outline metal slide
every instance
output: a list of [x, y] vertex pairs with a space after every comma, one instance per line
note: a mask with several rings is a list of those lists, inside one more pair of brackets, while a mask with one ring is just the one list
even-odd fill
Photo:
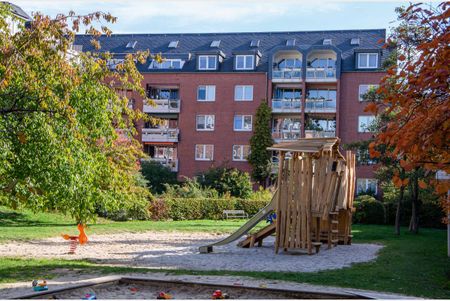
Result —
[[215, 243], [208, 245], [199, 247], [200, 253], [208, 253], [213, 252], [213, 246], [219, 246], [228, 244], [238, 239], [247, 233], [261, 221], [266, 218], [275, 207], [276, 201], [276, 196], [279, 190], [276, 190], [269, 204], [262, 209], [256, 214], [251, 218], [242, 226], [232, 234], [224, 239]]

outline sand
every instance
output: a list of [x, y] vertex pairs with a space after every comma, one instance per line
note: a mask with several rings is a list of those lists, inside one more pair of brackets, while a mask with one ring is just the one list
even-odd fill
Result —
[[352, 264], [374, 260], [382, 246], [374, 244], [353, 244], [348, 246], [340, 245], [329, 250], [324, 246], [318, 255], [292, 254], [282, 253], [278, 255], [274, 255], [273, 236], [266, 239], [263, 246], [247, 249], [237, 247], [235, 243], [220, 247], [214, 248], [214, 253], [202, 254], [198, 253], [198, 247], [218, 240], [225, 236], [206, 233], [156, 232], [146, 232], [142, 233], [126, 233], [103, 235], [91, 235], [87, 244], [83, 246], [79, 246], [75, 255], [67, 254], [69, 249], [69, 243], [60, 237], [24, 242], [12, 242], [5, 244], [0, 244], [0, 256], [7, 257], [36, 258], [83, 259], [102, 264], [161, 269], [218, 270], [239, 271], [256, 271], [311, 272], [348, 267]]

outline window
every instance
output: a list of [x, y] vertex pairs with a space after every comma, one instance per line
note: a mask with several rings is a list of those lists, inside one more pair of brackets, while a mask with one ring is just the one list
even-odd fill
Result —
[[250, 70], [254, 69], [254, 55], [237, 55], [235, 59], [236, 59], [235, 64], [235, 69], [238, 70]]
[[358, 132], [362, 133], [371, 131], [370, 127], [372, 126], [375, 120], [375, 116], [359, 116], [358, 119]]
[[362, 194], [370, 192], [377, 194], [377, 181], [376, 179], [364, 178], [358, 178], [357, 181], [357, 194]]
[[360, 43], [360, 38], [352, 38], [350, 42], [351, 45], [359, 45]]
[[374, 89], [378, 89], [379, 85], [373, 84], [366, 84], [362, 85], [359, 85], [359, 101], [365, 101], [363, 97], [368, 91]]
[[233, 147], [232, 152], [233, 150], [232, 156], [232, 160], [235, 161], [247, 161], [248, 156], [250, 153], [250, 146], [248, 145], [233, 145]]
[[278, 69], [300, 69], [302, 64], [300, 59], [294, 58], [287, 58], [289, 59], [284, 59], [280, 61], [277, 65]]
[[137, 41], [131, 41], [127, 43], [126, 48], [130, 48], [134, 49], [137, 43]]
[[182, 69], [183, 65], [184, 65], [185, 61], [180, 59], [165, 59], [161, 62], [160, 63], [155, 60], [152, 61], [149, 66], [149, 69]]
[[324, 39], [323, 41], [323, 45], [332, 45], [332, 40], [330, 39]]
[[111, 70], [116, 70], [116, 69], [119, 64], [123, 64], [124, 63], [124, 59], [111, 59], [107, 60], [107, 67]]
[[197, 131], [212, 131], [214, 130], [215, 116], [213, 115], [197, 115], [196, 120], [196, 127]]
[[195, 160], [200, 161], [212, 161], [213, 159], [214, 149], [214, 145], [204, 144], [196, 144], [195, 147]]
[[378, 68], [378, 53], [359, 53], [358, 56], [358, 68], [367, 68], [369, 69]]
[[234, 118], [234, 130], [237, 131], [251, 131], [252, 129], [252, 115], [235, 115]]
[[252, 101], [253, 99], [253, 86], [250, 85], [246, 86], [241, 85], [237, 85], [236, 87], [235, 85], [235, 100], [238, 101]]
[[198, 88], [197, 95], [197, 101], [203, 101], [207, 102], [208, 101], [215, 101], [215, 91], [216, 87], [213, 85], [207, 85], [203, 86], [199, 86]]
[[286, 42], [286, 46], [295, 46], [296, 40], [294, 39], [288, 39]]
[[210, 47], [214, 48], [218, 48], [220, 46], [221, 40], [215, 40], [211, 42]]
[[258, 40], [254, 39], [256, 40], [251, 40], [250, 47], [259, 47], [260, 43], [260, 40]]
[[360, 165], [373, 165], [377, 164], [377, 163], [376, 159], [371, 158], [369, 154], [369, 150], [367, 149], [358, 149], [356, 152], [356, 158], [359, 166]]
[[168, 48], [177, 48], [178, 46], [179, 41], [171, 41], [168, 46]]
[[201, 55], [200, 57], [199, 55], [198, 69], [201, 70], [216, 70], [217, 64], [217, 56], [213, 55]]

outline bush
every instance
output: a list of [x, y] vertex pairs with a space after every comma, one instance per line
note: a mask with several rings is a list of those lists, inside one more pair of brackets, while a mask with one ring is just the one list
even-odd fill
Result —
[[228, 194], [234, 197], [241, 198], [247, 198], [251, 195], [252, 191], [252, 186], [249, 174], [241, 171], [235, 168], [218, 167], [220, 168], [211, 168], [206, 173], [200, 174], [198, 178], [200, 184], [204, 187], [210, 187], [216, 190], [219, 194], [223, 195]]
[[197, 182], [196, 178], [192, 179], [186, 178], [184, 182], [180, 185], [176, 184], [175, 185], [165, 184], [165, 192], [162, 196], [166, 199], [175, 198], [219, 198], [219, 193], [214, 189], [207, 187], [203, 187]]
[[376, 200], [373, 196], [365, 195], [361, 195], [356, 198], [354, 204], [356, 211], [353, 216], [353, 220], [355, 223], [370, 224], [385, 224], [386, 220], [386, 215], [385, 208], [382, 203]]
[[150, 161], [141, 161], [141, 172], [145, 178], [148, 182], [148, 186], [152, 193], [159, 194], [165, 191], [165, 184], [174, 184], [178, 183], [176, 173], [172, 172], [168, 167], [164, 166], [158, 162]]
[[173, 198], [171, 199], [153, 201], [151, 208], [152, 215], [152, 219], [159, 220], [163, 219], [184, 220], [192, 220], [205, 219], [218, 220], [223, 218], [223, 210], [243, 210], [251, 216], [255, 214], [267, 204], [267, 202], [262, 200], [255, 200], [214, 198]]

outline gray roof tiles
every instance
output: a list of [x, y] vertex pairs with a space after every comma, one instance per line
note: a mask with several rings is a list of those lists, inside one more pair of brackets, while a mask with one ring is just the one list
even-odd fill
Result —
[[[320, 31], [286, 32], [254, 32], [232, 33], [194, 33], [172, 34], [114, 34], [109, 37], [103, 35], [98, 39], [102, 47], [99, 51], [108, 51], [116, 54], [134, 52], [140, 50], [148, 50], [152, 53], [158, 53], [175, 55], [188, 53], [207, 52], [213, 49], [225, 52], [226, 58], [220, 67], [220, 71], [228, 72], [233, 70], [233, 53], [241, 51], [251, 51], [256, 49], [249, 44], [253, 40], [261, 40], [258, 49], [262, 53], [261, 61], [255, 71], [267, 71], [269, 58], [276, 50], [285, 47], [287, 39], [296, 39], [295, 48], [305, 52], [311, 47], [323, 47], [324, 38], [333, 40], [332, 46], [324, 47], [335, 47], [341, 52], [342, 66], [342, 71], [350, 71], [355, 69], [354, 53], [361, 49], [380, 51], [382, 61], [388, 56], [388, 50], [382, 48], [380, 40], [384, 41], [386, 33], [385, 29], [370, 29], [368, 30], [342, 30]], [[83, 51], [95, 51], [94, 47], [90, 44], [91, 36], [85, 35], [77, 35], [75, 44], [83, 45]], [[195, 62], [188, 62], [183, 66], [183, 71], [195, 71]], [[219, 48], [210, 48], [211, 43], [215, 40], [221, 40]], [[175, 40], [179, 41], [177, 48], [168, 48], [169, 43]], [[131, 41], [137, 41], [136, 47], [132, 49], [125, 47]], [[360, 45], [353, 45], [349, 42], [354, 38], [360, 38]], [[140, 67], [141, 71], [148, 72], [148, 64]]]
[[5, 3], [11, 6], [12, 12], [16, 15], [26, 20], [26, 21], [30, 21], [31, 19], [31, 18], [23, 9], [16, 5], [12, 3], [6, 1], [2, 1], [0, 2]]

